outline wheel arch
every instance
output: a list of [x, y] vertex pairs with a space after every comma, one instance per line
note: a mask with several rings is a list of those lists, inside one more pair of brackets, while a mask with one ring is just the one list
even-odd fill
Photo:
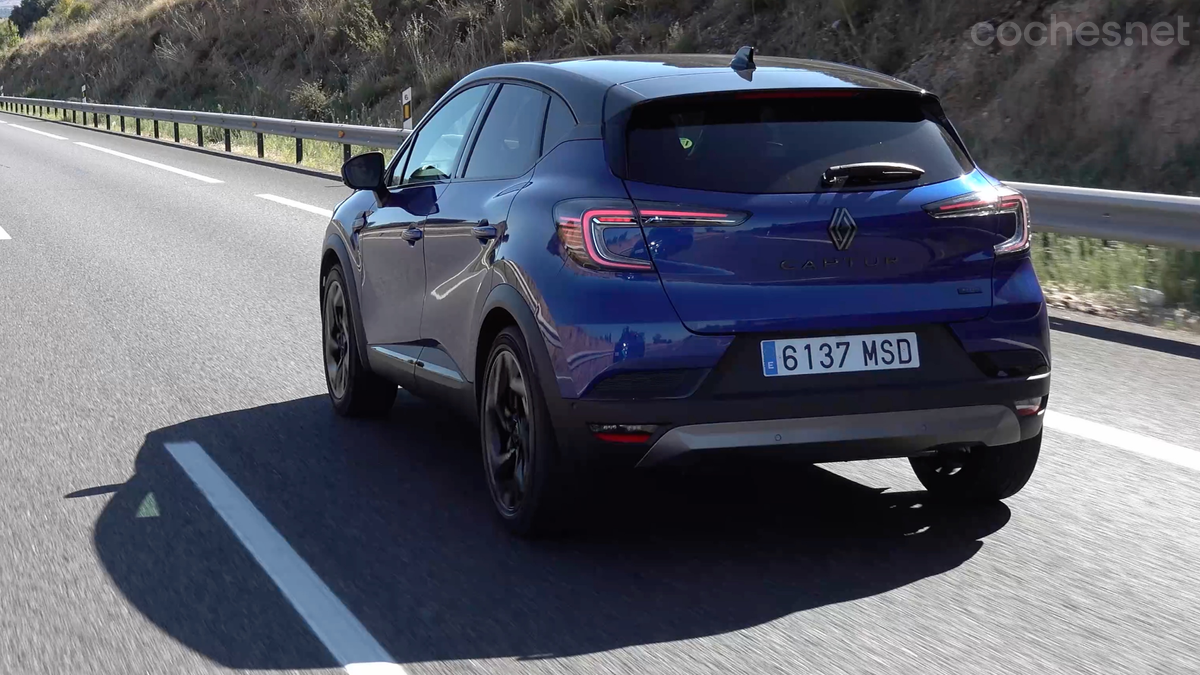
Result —
[[326, 238], [322, 255], [319, 279], [319, 306], [324, 312], [324, 295], [325, 281], [331, 269], [337, 264], [341, 267], [351, 306], [351, 313], [354, 326], [356, 347], [360, 361], [364, 366], [369, 368], [367, 345], [359, 301], [357, 275], [343, 239], [334, 233], [329, 233]]
[[476, 407], [482, 391], [485, 367], [494, 338], [507, 326], [516, 326], [521, 332], [530, 355], [547, 405], [552, 411], [557, 409], [561, 401], [554, 371], [545, 340], [533, 312], [515, 287], [507, 284], [499, 284], [492, 289], [480, 313], [483, 318], [478, 329], [474, 351], [475, 359], [474, 369]]

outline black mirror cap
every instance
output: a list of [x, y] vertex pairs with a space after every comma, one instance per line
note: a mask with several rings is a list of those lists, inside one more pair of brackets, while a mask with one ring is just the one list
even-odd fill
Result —
[[343, 182], [348, 187], [355, 190], [369, 190], [378, 192], [383, 188], [386, 163], [382, 153], [376, 151], [362, 154], [351, 158], [342, 165], [341, 172]]

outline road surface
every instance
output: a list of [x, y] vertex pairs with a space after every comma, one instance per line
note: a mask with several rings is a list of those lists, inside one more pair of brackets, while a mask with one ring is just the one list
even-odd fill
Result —
[[905, 461], [717, 470], [639, 478], [611, 488], [611, 499], [580, 533], [563, 541], [530, 543], [510, 539], [492, 517], [472, 430], [437, 408], [402, 393], [388, 421], [347, 421], [334, 417], [324, 395], [317, 296], [318, 254], [328, 212], [347, 192], [332, 180], [77, 127], [0, 113], [0, 658], [0, 673], [541, 673], [1191, 673], [1200, 671], [1200, 595], [1195, 559], [1200, 546], [1200, 346], [1131, 327], [1055, 319], [1054, 384], [1041, 463], [1026, 491], [1002, 505], [960, 512], [929, 504]]

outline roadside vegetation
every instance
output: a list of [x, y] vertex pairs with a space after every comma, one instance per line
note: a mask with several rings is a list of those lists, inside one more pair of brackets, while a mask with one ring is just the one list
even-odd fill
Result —
[[[603, 54], [726, 52], [751, 43], [763, 54], [824, 59], [862, 65], [924, 86], [940, 95], [978, 161], [996, 176], [1017, 180], [1184, 194], [1200, 194], [1200, 30], [1200, 0], [977, 0], [968, 4], [957, 0], [23, 0], [10, 19], [19, 36], [0, 22], [0, 78], [9, 94], [76, 99], [85, 83], [89, 99], [106, 102], [213, 110], [363, 124], [400, 125], [400, 91], [411, 85], [418, 117], [460, 76], [491, 62]], [[1167, 302], [1198, 307], [1196, 254], [1098, 242], [1089, 244], [1045, 234], [1034, 256], [1049, 287], [1133, 300], [1131, 285], [1161, 289]], [[1188, 47], [1178, 41], [1166, 46], [978, 46], [969, 36], [977, 23], [1051, 21], [1072, 22], [1189, 21]], [[333, 170], [341, 160], [339, 145], [306, 144], [306, 164]], [[294, 140], [270, 139], [267, 154], [282, 161], [294, 161]], [[253, 136], [233, 140], [239, 151], [254, 154]]]

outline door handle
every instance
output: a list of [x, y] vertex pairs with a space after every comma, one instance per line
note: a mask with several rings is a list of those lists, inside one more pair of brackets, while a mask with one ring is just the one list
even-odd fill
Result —
[[472, 227], [472, 233], [474, 237], [485, 240], [494, 239], [498, 233], [496, 227], [489, 225], [487, 219], [482, 219], [477, 226]]
[[404, 231], [401, 235], [402, 239], [411, 243], [415, 243], [423, 238], [423, 234], [422, 230], [415, 228], [411, 228]]

